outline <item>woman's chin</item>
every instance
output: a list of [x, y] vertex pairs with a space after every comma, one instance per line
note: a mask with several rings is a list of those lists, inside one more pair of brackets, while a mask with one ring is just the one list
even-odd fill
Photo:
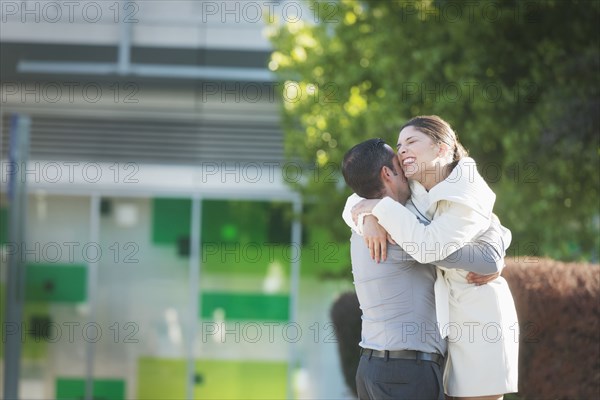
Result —
[[416, 171], [405, 171], [404, 174], [404, 176], [408, 179], [414, 180], [416, 175]]

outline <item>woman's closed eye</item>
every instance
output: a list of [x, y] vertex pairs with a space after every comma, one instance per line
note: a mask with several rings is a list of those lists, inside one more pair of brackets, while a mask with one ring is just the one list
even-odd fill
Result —
[[400, 151], [403, 146], [411, 145], [412, 144], [416, 142], [416, 140], [412, 140], [405, 142], [404, 145], [399, 144], [397, 147], [397, 150]]

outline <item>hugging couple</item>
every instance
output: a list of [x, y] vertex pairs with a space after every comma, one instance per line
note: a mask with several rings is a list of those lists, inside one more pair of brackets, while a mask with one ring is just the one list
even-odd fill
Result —
[[355, 288], [362, 312], [361, 356], [356, 376], [359, 399], [501, 399], [504, 393], [517, 392], [519, 327], [513, 299], [506, 281], [500, 275], [512, 236], [493, 213], [495, 195], [478, 172], [475, 161], [469, 157], [449, 124], [437, 116], [419, 116], [410, 120], [401, 128], [395, 151], [381, 139], [370, 139], [355, 146], [346, 153], [342, 167], [345, 180], [355, 193], [348, 198], [343, 214], [344, 221], [352, 228], [351, 255]]

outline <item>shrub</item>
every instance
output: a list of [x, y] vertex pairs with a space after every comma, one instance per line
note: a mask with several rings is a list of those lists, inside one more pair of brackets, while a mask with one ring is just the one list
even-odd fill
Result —
[[507, 266], [503, 275], [508, 282], [515, 301], [521, 329], [519, 367], [519, 392], [522, 397], [528, 399], [583, 399], [600, 398], [600, 265], [573, 263], [564, 263], [548, 259], [527, 260], [507, 259]]

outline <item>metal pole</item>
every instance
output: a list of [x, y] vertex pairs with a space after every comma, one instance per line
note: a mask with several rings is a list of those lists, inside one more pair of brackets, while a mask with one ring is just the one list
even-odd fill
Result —
[[[88, 303], [90, 307], [89, 318], [89, 323], [96, 323], [97, 311], [97, 297], [98, 265], [99, 263], [96, 259], [88, 262], [88, 280], [87, 285], [88, 299]], [[86, 346], [86, 373], [85, 396], [85, 400], [93, 400], [95, 348], [97, 344], [91, 341], [87, 341]], [[92, 193], [90, 200], [90, 242], [98, 244], [100, 232], [100, 203], [101, 199], [99, 193]]]
[[[300, 198], [293, 201], [293, 218], [291, 230], [291, 236], [292, 248], [297, 248], [298, 252], [297, 256], [292, 258], [291, 264], [290, 285], [290, 296], [289, 313], [291, 322], [297, 323], [297, 310], [300, 274], [300, 259], [302, 242], [302, 227], [301, 223], [302, 203]], [[288, 369], [287, 399], [294, 399], [293, 386], [293, 373], [298, 363], [297, 345], [294, 343], [289, 343], [290, 351]]]
[[19, 250], [25, 243], [25, 230], [27, 206], [26, 174], [21, 171], [26, 170], [29, 153], [31, 119], [27, 116], [15, 114], [11, 117], [10, 146], [9, 164], [7, 171], [10, 167], [8, 194], [9, 210], [9, 221], [8, 244], [17, 250], [9, 252], [8, 262], [5, 324], [2, 328], [5, 342], [4, 369], [4, 399], [9, 400], [18, 399], [21, 346], [25, 328], [22, 319], [25, 283], [25, 266]]
[[[125, 21], [125, 12], [117, 14], [120, 15], [119, 26], [120, 24], [120, 36], [118, 48], [118, 57], [117, 66], [119, 75], [126, 75], [130, 73], [131, 54], [132, 21]], [[123, 7], [123, 11], [128, 10], [130, 5], [133, 5], [131, 0], [122, 0]]]
[[186, 388], [186, 399], [194, 399], [195, 376], [196, 372], [195, 359], [195, 342], [197, 331], [197, 325], [199, 321], [200, 293], [200, 279], [201, 263], [200, 254], [202, 214], [201, 204], [202, 198], [198, 195], [194, 195], [192, 198], [190, 246], [189, 273], [189, 317], [188, 358]]

